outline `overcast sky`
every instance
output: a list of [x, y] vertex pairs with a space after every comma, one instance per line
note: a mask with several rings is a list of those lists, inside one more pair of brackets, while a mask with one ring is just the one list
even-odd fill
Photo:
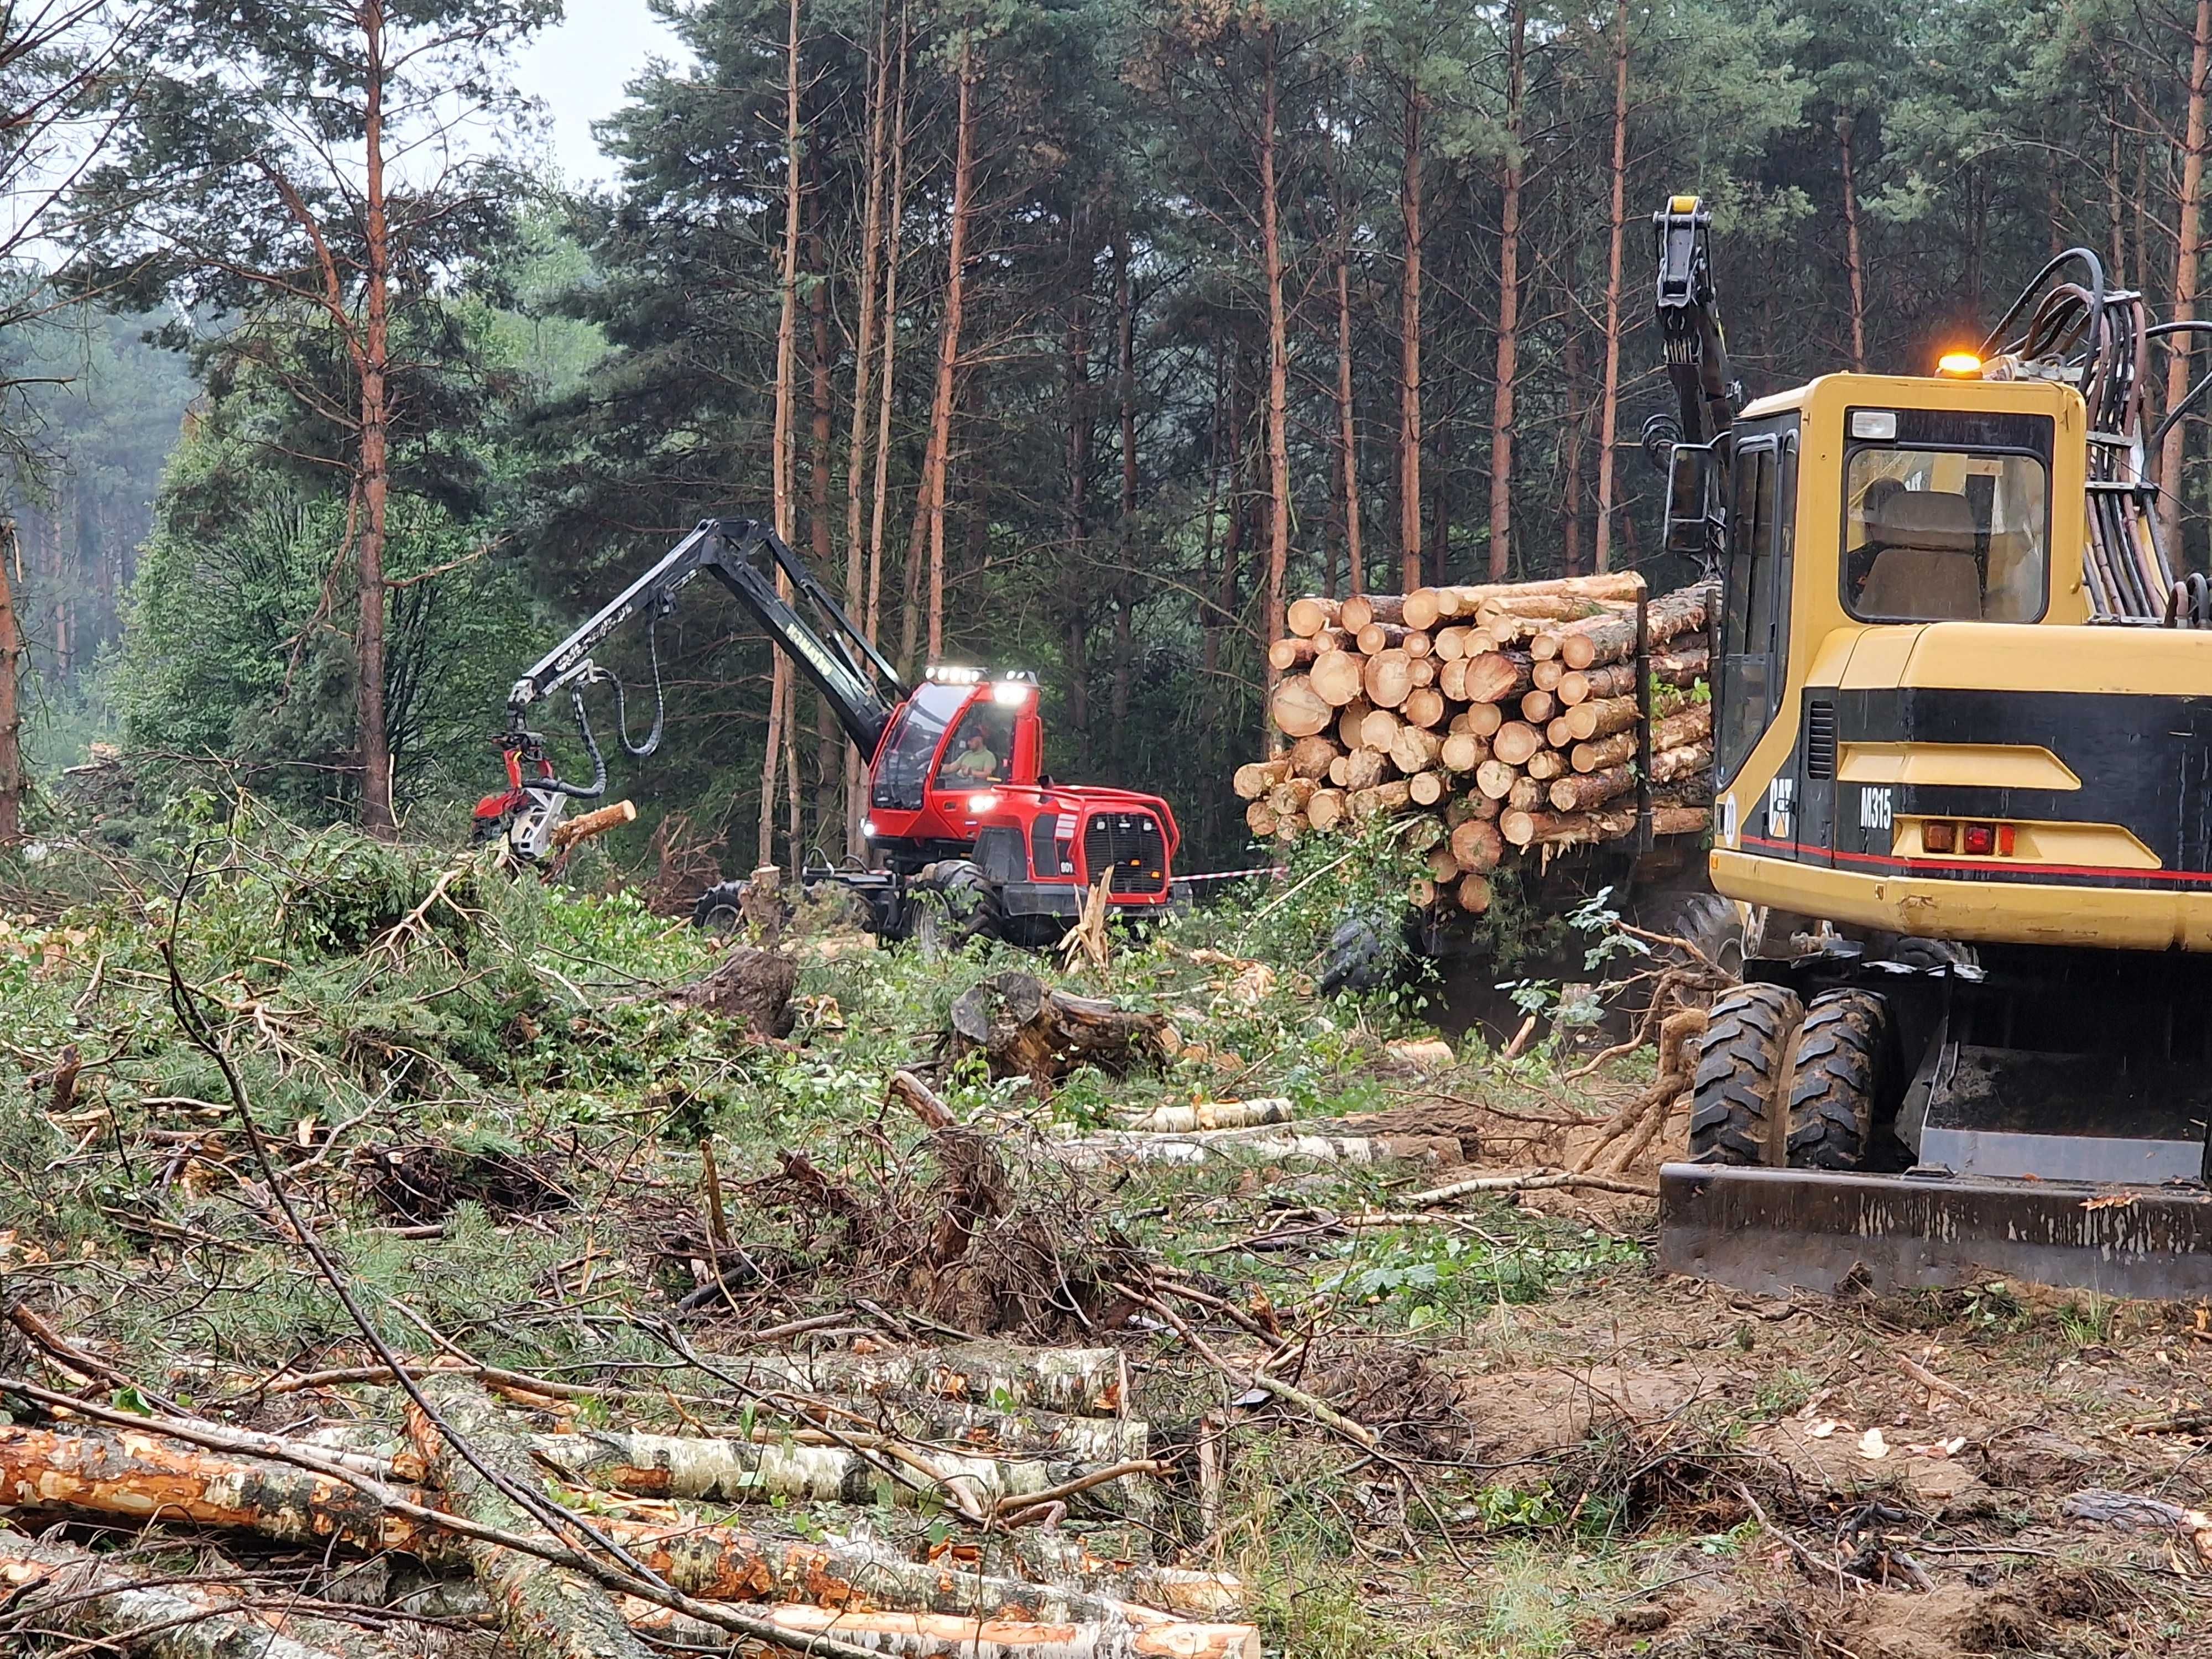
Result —
[[592, 140], [591, 125], [615, 111], [623, 101], [624, 86], [644, 68], [649, 57], [679, 62], [687, 55], [672, 31], [651, 12], [647, 0], [567, 0], [567, 21], [533, 42], [516, 58], [516, 78], [520, 89], [543, 100], [550, 121], [552, 155], [568, 182], [577, 185], [609, 179], [614, 168]]

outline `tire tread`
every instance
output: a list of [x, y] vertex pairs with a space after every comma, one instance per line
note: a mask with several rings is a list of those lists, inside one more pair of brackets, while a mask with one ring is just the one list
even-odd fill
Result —
[[1789, 1042], [1802, 1015], [1802, 1001], [1787, 987], [1760, 983], [1735, 986], [1715, 1001], [1700, 1048], [1693, 1082], [1688, 1157], [1691, 1163], [1728, 1165], [1757, 1165], [1764, 1163], [1777, 1083]]

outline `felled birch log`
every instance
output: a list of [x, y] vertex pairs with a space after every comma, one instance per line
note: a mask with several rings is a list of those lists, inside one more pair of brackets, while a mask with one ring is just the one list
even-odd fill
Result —
[[[245, 1529], [284, 1543], [325, 1547], [334, 1542], [368, 1554], [388, 1550], [434, 1557], [445, 1547], [442, 1537], [426, 1536], [416, 1522], [388, 1513], [375, 1499], [342, 1482], [284, 1465], [193, 1448], [152, 1433], [94, 1431], [62, 1432], [31, 1427], [0, 1426], [0, 1504], [19, 1508], [64, 1510], [148, 1522], [157, 1520]], [[400, 1495], [420, 1503], [421, 1492], [399, 1487]]]
[[[647, 1659], [653, 1651], [631, 1631], [610, 1592], [586, 1576], [482, 1539], [460, 1540], [459, 1548], [498, 1611], [502, 1632], [521, 1659]], [[408, 1430], [434, 1483], [453, 1513], [490, 1528], [526, 1535], [540, 1529], [533, 1516], [460, 1456], [428, 1418], [410, 1405]], [[441, 1376], [425, 1381], [424, 1392], [458, 1434], [468, 1439], [477, 1456], [511, 1480], [533, 1489], [540, 1479], [489, 1395], [473, 1382]]]
[[1268, 1097], [1240, 1101], [1198, 1103], [1188, 1105], [1158, 1106], [1126, 1119], [1118, 1127], [1133, 1131], [1175, 1132], [1247, 1127], [1285, 1122], [1296, 1116], [1295, 1103], [1286, 1097]]
[[[901, 1502], [956, 1500], [963, 1496], [979, 1508], [1063, 1486], [1094, 1472], [1097, 1466], [1076, 1459], [989, 1457], [894, 1443], [866, 1444], [874, 1437], [854, 1435], [852, 1444], [813, 1444], [592, 1431], [532, 1436], [526, 1443], [532, 1455], [573, 1482], [629, 1494], [732, 1504], [762, 1502], [873, 1504], [886, 1487]], [[1067, 1501], [1075, 1513], [1120, 1514], [1139, 1494], [1140, 1478], [1133, 1473], [1076, 1493]]]
[[392, 1650], [363, 1632], [334, 1622], [299, 1618], [254, 1607], [228, 1587], [168, 1582], [154, 1586], [77, 1546], [0, 1530], [0, 1586], [4, 1586], [17, 1626], [74, 1635], [97, 1650], [128, 1650], [143, 1659], [374, 1659]]

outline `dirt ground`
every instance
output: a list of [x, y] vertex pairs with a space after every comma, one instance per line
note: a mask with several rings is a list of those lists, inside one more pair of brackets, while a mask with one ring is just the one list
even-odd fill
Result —
[[[1647, 1253], [1656, 1216], [1650, 1200], [1604, 1193], [1541, 1192], [1498, 1205], [1480, 1227], [1495, 1237], [1539, 1218], [1636, 1246], [1634, 1260], [1461, 1318], [1453, 1328], [1322, 1364], [1340, 1401], [1373, 1378], [1362, 1420], [1382, 1423], [1397, 1406], [1425, 1477], [1474, 1498], [1486, 1525], [1471, 1539], [1379, 1546], [1360, 1565], [1367, 1606], [1460, 1626], [1480, 1652], [1936, 1659], [1990, 1654], [2212, 1656], [2212, 1320], [2203, 1307], [2109, 1303], [2005, 1283], [1897, 1299], [1763, 1298], [1658, 1273]], [[1596, 1131], [1528, 1123], [1532, 1114], [1601, 1115], [1630, 1084], [1583, 1095], [1562, 1085], [1515, 1120], [1488, 1115], [1470, 1100], [1410, 1101], [1385, 1115], [1393, 1131], [1449, 1124], [1474, 1150], [1493, 1132], [1510, 1130], [1509, 1145], [1442, 1177], [1569, 1161]], [[2130, 1527], [2093, 1517], [2099, 1492], [2154, 1498], [2174, 1509]], [[1680, 1117], [1629, 1175], [1650, 1178], [1684, 1133]], [[1545, 1494], [1518, 1506], [1500, 1493]]]

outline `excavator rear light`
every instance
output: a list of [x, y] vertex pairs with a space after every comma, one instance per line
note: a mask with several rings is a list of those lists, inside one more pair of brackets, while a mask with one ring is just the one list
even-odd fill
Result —
[[1931, 853], [1950, 853], [1956, 844], [1954, 826], [1948, 821], [1928, 821], [1922, 825], [1922, 844], [1923, 850]]
[[1968, 855], [1986, 856], [1996, 852], [1996, 826], [1991, 823], [1970, 823], [1964, 825], [1962, 830], [1961, 851]]
[[1938, 374], [1956, 378], [1979, 378], [1983, 369], [1982, 359], [1973, 352], [1947, 352], [1940, 357], [1937, 367]]
[[2002, 823], [1997, 827], [1997, 851], [2001, 856], [2012, 856], [2015, 852], [2015, 827], [2009, 823]]

